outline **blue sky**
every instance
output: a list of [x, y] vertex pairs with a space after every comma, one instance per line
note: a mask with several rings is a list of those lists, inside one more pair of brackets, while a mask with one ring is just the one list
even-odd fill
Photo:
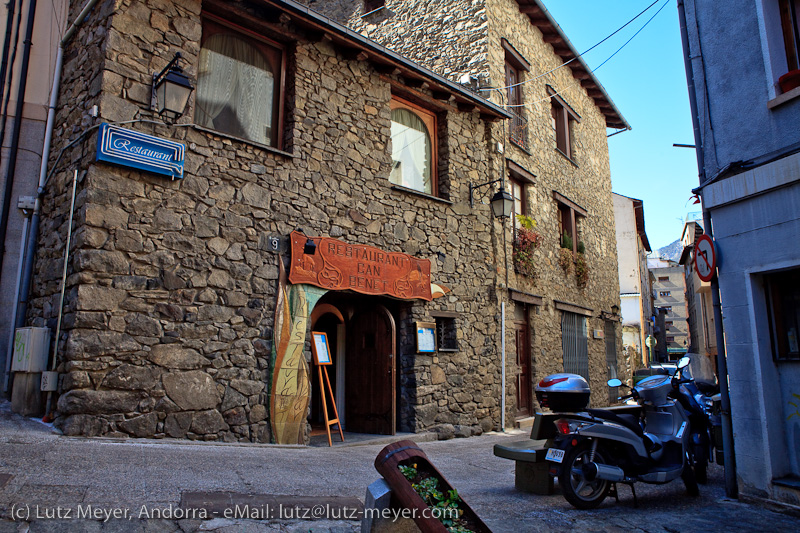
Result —
[[[666, 7], [622, 50], [594, 73], [633, 129], [609, 138], [613, 192], [643, 200], [646, 231], [653, 250], [679, 239], [687, 212], [700, 210], [690, 202], [691, 190], [699, 184], [695, 150], [672, 147], [673, 143], [694, 144], [686, 80], [683, 61], [676, 0], [661, 0], [650, 10], [608, 41], [584, 56], [584, 60], [593, 70], [619, 48], [666, 2]], [[578, 51], [583, 52], [612, 33], [649, 5], [654, 0], [542, 0], [545, 5]]]

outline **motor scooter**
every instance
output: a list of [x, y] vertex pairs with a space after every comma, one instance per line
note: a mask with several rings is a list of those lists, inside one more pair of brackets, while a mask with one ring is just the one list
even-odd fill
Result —
[[[719, 393], [719, 385], [693, 379], [688, 367], [681, 372], [681, 377], [679, 381], [673, 380], [673, 390], [669, 395], [678, 401], [685, 410], [689, 418], [691, 430], [690, 438], [692, 455], [695, 475], [697, 482], [703, 484], [707, 483], [707, 470], [709, 462], [714, 462], [717, 427], [721, 425], [720, 417], [714, 415], [714, 395]], [[717, 456], [719, 457], [720, 446], [717, 450]]]
[[[637, 505], [634, 487], [635, 482], [663, 484], [682, 476], [688, 493], [694, 497], [699, 493], [692, 465], [693, 460], [690, 441], [691, 427], [687, 411], [669, 394], [681, 384], [680, 371], [689, 364], [689, 358], [683, 358], [678, 364], [674, 375], [657, 375], [645, 378], [620, 399], [633, 398], [642, 406], [642, 416], [638, 419], [632, 415], [618, 414], [600, 409], [589, 409], [576, 413], [566, 413], [554, 422], [557, 432], [553, 447], [547, 451], [546, 460], [552, 462], [565, 498], [574, 506], [580, 509], [596, 508], [613, 490], [616, 497], [616, 483], [630, 484]], [[612, 387], [623, 386], [620, 380], [614, 378], [607, 383]]]

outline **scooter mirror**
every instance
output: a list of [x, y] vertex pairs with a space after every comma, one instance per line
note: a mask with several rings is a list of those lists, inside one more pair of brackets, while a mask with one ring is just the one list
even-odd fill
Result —
[[691, 359], [688, 357], [684, 357], [679, 360], [677, 367], [678, 369], [682, 369], [690, 365]]
[[612, 379], [609, 379], [607, 383], [609, 387], [617, 387], [622, 386], [622, 381], [616, 378]]

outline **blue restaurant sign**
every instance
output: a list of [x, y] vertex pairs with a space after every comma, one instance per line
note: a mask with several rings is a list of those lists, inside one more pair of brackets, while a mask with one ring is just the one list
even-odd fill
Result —
[[185, 149], [184, 145], [139, 132], [103, 123], [100, 128], [98, 137], [97, 156], [97, 161], [104, 161], [128, 167], [176, 178], [182, 178], [185, 158]]

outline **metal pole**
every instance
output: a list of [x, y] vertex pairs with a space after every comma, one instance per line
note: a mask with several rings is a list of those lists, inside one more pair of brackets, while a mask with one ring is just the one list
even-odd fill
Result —
[[[722, 408], [723, 450], [724, 462], [726, 496], [736, 499], [738, 492], [731, 415], [727, 365], [718, 278], [715, 274], [711, 281], [711, 288], [715, 325], [715, 331], [718, 350], [717, 359], [717, 371], [720, 388]], [[677, 4], [679, 15], [680, 28], [691, 111], [698, 165], [700, 186], [704, 183], [706, 178], [706, 172], [704, 160], [704, 146], [699, 117], [693, 67], [691, 61], [691, 56], [684, 0], [678, 0]], [[705, 233], [713, 239], [713, 233], [711, 221], [711, 213], [705, 207], [703, 202], [702, 207]]]
[[506, 405], [506, 335], [505, 312], [506, 302], [502, 300], [501, 305], [501, 353], [502, 375], [502, 384], [501, 389], [502, 393], [501, 398], [501, 430], [505, 433]]

